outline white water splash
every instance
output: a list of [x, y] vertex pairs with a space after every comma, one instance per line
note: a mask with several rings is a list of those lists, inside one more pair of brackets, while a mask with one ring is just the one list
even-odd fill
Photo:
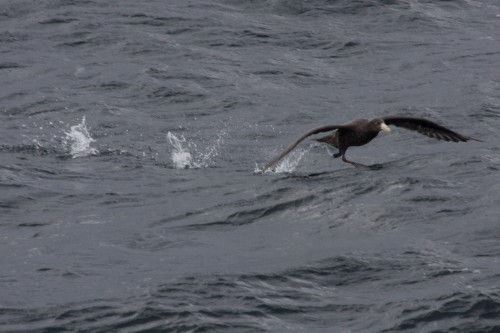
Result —
[[[295, 150], [290, 153], [273, 168], [266, 171], [266, 173], [270, 172], [275, 173], [286, 173], [295, 171], [296, 168], [303, 157], [306, 153], [310, 150], [311, 146], [304, 149], [299, 149]], [[263, 169], [256, 166], [254, 173], [261, 173]]]
[[171, 156], [173, 161], [175, 169], [197, 168], [200, 166], [194, 163], [185, 138], [181, 135], [178, 137], [173, 134], [169, 131], [167, 134], [167, 139], [170, 143], [173, 148]]
[[208, 167], [214, 163], [214, 159], [219, 153], [220, 148], [224, 142], [224, 138], [226, 133], [223, 129], [217, 134], [217, 138], [214, 142], [209, 142], [207, 147], [200, 148], [193, 142], [188, 142], [184, 136], [178, 134], [177, 136], [169, 131], [167, 134], [167, 139], [173, 148], [171, 155], [172, 161], [176, 169], [199, 168], [204, 168]]
[[304, 149], [306, 150], [298, 150], [293, 152], [286, 158], [280, 163], [276, 166], [275, 171], [277, 173], [291, 172], [295, 171], [295, 170], [302, 158], [308, 150], [309, 149]]
[[71, 126], [70, 131], [65, 133], [67, 141], [64, 141], [70, 144], [70, 153], [73, 158], [83, 157], [98, 154], [98, 150], [94, 148], [90, 147], [91, 143], [95, 141], [90, 135], [86, 125], [86, 119], [84, 115], [81, 123], [77, 125]]

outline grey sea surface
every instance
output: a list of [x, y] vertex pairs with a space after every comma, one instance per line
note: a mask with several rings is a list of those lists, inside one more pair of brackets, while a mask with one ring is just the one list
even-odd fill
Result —
[[[193, 1], [1, 0], [0, 13], [0, 332], [500, 332], [500, 5], [499, 1], [348, 0], [207, 0]], [[347, 155], [356, 162], [382, 165], [377, 170], [357, 168], [331, 157], [335, 150], [308, 139], [273, 172], [256, 174], [263, 165], [306, 130], [324, 124], [343, 123], [355, 118], [388, 115], [424, 117], [484, 142], [448, 143], [395, 127], [389, 135], [381, 134], [367, 146], [350, 148]]]

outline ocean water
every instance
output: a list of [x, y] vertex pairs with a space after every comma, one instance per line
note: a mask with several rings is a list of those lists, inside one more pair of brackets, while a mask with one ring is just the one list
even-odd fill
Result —
[[[357, 0], [217, 0], [183, 1], [1, 0], [0, 13], [0, 332], [496, 332], [500, 331], [500, 7], [499, 1]], [[438, 141], [401, 128], [380, 135], [367, 146], [349, 148], [348, 158], [361, 163], [382, 165], [377, 170], [356, 168], [332, 157], [334, 150], [307, 139], [272, 172], [258, 174], [263, 165], [306, 130], [324, 124], [343, 123], [355, 118], [397, 114], [427, 118], [484, 142], [451, 143]]]

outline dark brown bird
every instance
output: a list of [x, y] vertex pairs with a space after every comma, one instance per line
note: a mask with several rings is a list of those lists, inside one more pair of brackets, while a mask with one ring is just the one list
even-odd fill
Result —
[[460, 142], [466, 142], [470, 140], [481, 141], [458, 133], [438, 124], [426, 119], [410, 117], [388, 116], [387, 117], [370, 119], [357, 119], [342, 125], [327, 125], [314, 128], [306, 132], [277, 156], [264, 166], [262, 173], [274, 166], [296, 147], [299, 143], [309, 136], [323, 132], [334, 131], [334, 132], [326, 136], [315, 140], [320, 142], [324, 142], [333, 146], [340, 151], [332, 156], [335, 158], [342, 156], [342, 160], [355, 166], [367, 166], [359, 163], [347, 160], [345, 153], [350, 146], [361, 146], [366, 144], [376, 137], [381, 130], [385, 132], [390, 132], [388, 125], [393, 125], [416, 131], [429, 137], [447, 141]]

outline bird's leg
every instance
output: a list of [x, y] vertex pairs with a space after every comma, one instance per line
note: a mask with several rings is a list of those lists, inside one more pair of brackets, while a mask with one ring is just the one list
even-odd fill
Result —
[[343, 155], [342, 153], [342, 161], [347, 162], [345, 163], [349, 163], [356, 167], [368, 167], [368, 166], [363, 164], [347, 160], [344, 153]]
[[337, 158], [344, 155], [346, 152], [347, 148], [343, 147], [338, 147], [338, 151], [339, 150], [335, 155], [334, 153], [333, 158]]

